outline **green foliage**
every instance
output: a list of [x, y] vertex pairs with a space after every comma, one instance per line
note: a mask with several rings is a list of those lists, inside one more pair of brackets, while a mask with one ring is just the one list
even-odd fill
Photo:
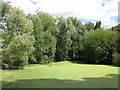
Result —
[[71, 38], [70, 40], [71, 34], [71, 27], [72, 29], [74, 28], [70, 25], [68, 25], [67, 20], [62, 17], [58, 18], [58, 24], [57, 22], [59, 29], [60, 32], [57, 38], [57, 44], [56, 49], [57, 47], [56, 56], [56, 60], [60, 60], [60, 61], [64, 60], [68, 60], [68, 53], [70, 48], [71, 42]]
[[[33, 34], [35, 38], [35, 40], [36, 40], [34, 45], [35, 49], [35, 50], [32, 56], [36, 58], [37, 63], [48, 63], [54, 61], [55, 54], [56, 50], [56, 39], [52, 34], [51, 30], [52, 30], [54, 26], [54, 22], [52, 22], [50, 21], [55, 19], [51, 18], [53, 17], [45, 13], [39, 13], [36, 15], [29, 15], [28, 18], [32, 20], [33, 24], [33, 30], [34, 28]], [[33, 61], [33, 63], [35, 59], [33, 58], [34, 59]], [[46, 30], [45, 28], [46, 26]]]
[[87, 23], [85, 24], [86, 28], [88, 31], [93, 30], [94, 30], [94, 23], [88, 22], [90, 23]]
[[113, 54], [113, 65], [118, 66], [120, 66], [120, 53], [117, 53]]
[[3, 59], [3, 63], [4, 63], [8, 64], [10, 68], [18, 66], [19, 68], [19, 66], [23, 66], [27, 64], [28, 63], [28, 59], [29, 55], [33, 52], [34, 48], [33, 46], [34, 42], [35, 41], [33, 36], [31, 34], [33, 30], [33, 24], [30, 20], [26, 19], [26, 17], [24, 13], [20, 9], [16, 8], [13, 8], [12, 7], [11, 12], [7, 17], [7, 32], [6, 30], [5, 35], [4, 39], [5, 39], [4, 45], [3, 49], [4, 47]]
[[95, 30], [100, 28], [101, 26], [101, 21], [97, 21], [95, 26], [94, 29]]
[[[45, 31], [43, 35], [44, 35], [43, 39], [44, 37], [44, 41], [42, 45], [41, 46], [42, 51], [43, 50], [42, 54], [43, 56], [41, 58], [42, 62], [48, 62], [46, 63], [54, 61], [55, 54], [56, 50], [56, 41], [55, 37], [51, 35], [51, 33], [46, 31], [46, 33]], [[49, 42], [49, 43], [48, 44], [48, 42]]]
[[2, 49], [4, 40], [2, 37], [2, 33], [3, 33], [0, 29], [0, 66], [2, 63], [2, 59], [3, 51], [3, 47]]
[[68, 25], [67, 28], [69, 31], [67, 32], [69, 37], [68, 36], [69, 41], [69, 45], [71, 45], [67, 48], [69, 48], [68, 53], [69, 58], [67, 59], [73, 59], [75, 56], [75, 51], [76, 47], [73, 46], [77, 43], [75, 42], [74, 42], [77, 38], [77, 33], [76, 29], [73, 24], [72, 19], [74, 18], [69, 17], [67, 20]]
[[27, 17], [25, 16], [24, 12], [17, 8], [13, 8], [13, 10], [12, 8], [10, 12], [12, 12], [8, 15], [7, 20], [7, 25], [8, 31], [6, 31], [10, 34], [12, 35], [10, 36], [17, 35], [22, 35], [24, 33], [30, 33], [34, 30], [33, 29], [32, 21], [31, 21], [25, 18]]
[[4, 0], [0, 0], [0, 17], [5, 17], [9, 12], [11, 7], [9, 3], [10, 2], [5, 2]]
[[51, 32], [52, 31], [55, 24], [55, 19], [50, 15], [46, 13], [40, 12], [37, 13], [37, 14], [42, 21], [42, 23], [41, 21], [43, 29], [41, 30], [46, 31], [50, 31]]
[[38, 63], [48, 63], [54, 61], [55, 54], [56, 50], [56, 40], [54, 36], [52, 36], [50, 32], [46, 31], [47, 32], [42, 32], [42, 35], [41, 40], [42, 40], [39, 44], [39, 52], [38, 55], [39, 53], [38, 57], [41, 59], [37, 59]]
[[120, 53], [120, 32], [118, 35], [117, 46], [117, 52]]
[[0, 29], [1, 31], [5, 31], [6, 29], [5, 25], [6, 23], [6, 18], [7, 16], [10, 12], [11, 7], [8, 2], [3, 1], [5, 0], [0, 0]]
[[111, 28], [111, 30], [116, 32], [117, 34], [118, 32], [118, 36], [117, 45], [117, 52], [120, 53], [120, 24], [118, 24], [118, 25]]
[[28, 63], [28, 57], [34, 49], [34, 47], [32, 47], [34, 41], [34, 37], [32, 37], [28, 34], [26, 34], [22, 35], [14, 36], [9, 44], [5, 50], [6, 54], [5, 52], [6, 58], [5, 60], [10, 60], [11, 61], [11, 65], [16, 66], [23, 66]]
[[14, 8], [10, 6], [8, 2], [4, 2], [3, 0], [0, 0], [0, 21], [0, 45], [1, 49], [0, 50], [0, 54], [2, 55], [3, 65], [4, 68], [18, 68], [25, 65], [29, 63], [49, 63], [55, 61], [71, 60], [84, 59], [86, 62], [91, 63], [112, 64], [113, 61], [115, 65], [119, 61], [116, 54], [114, 56], [113, 54], [115, 51], [120, 54], [120, 41], [119, 28], [119, 24], [111, 29], [112, 30], [105, 30], [101, 28], [101, 21], [97, 21], [95, 26], [94, 28], [94, 24], [90, 22], [83, 25], [82, 24], [77, 18], [69, 17], [65, 19], [64, 17], [55, 18], [47, 13], [39, 12], [36, 14], [29, 14], [26, 16], [23, 11], [18, 8]]
[[54, 18], [52, 17], [54, 16], [49, 15], [51, 14], [40, 12], [37, 13], [37, 14], [41, 20], [42, 27], [42, 31], [49, 31], [53, 36], [57, 37], [59, 33], [59, 30], [56, 23], [56, 19]]
[[34, 48], [35, 46], [35, 51], [34, 51], [29, 59], [29, 62], [32, 63], [39, 63], [36, 61], [40, 61], [41, 45], [41, 42], [43, 42], [43, 37], [42, 33], [43, 35], [42, 30], [42, 25], [41, 21], [42, 23], [41, 19], [37, 16], [39, 15], [30, 15], [30, 14], [26, 17], [31, 20], [32, 20], [33, 24], [33, 31], [32, 35], [33, 35], [35, 39]]
[[120, 33], [120, 24], [118, 24], [118, 25], [111, 28], [113, 31], [118, 31], [116, 32]]
[[86, 29], [84, 25], [82, 25], [80, 21], [75, 18], [70, 17], [69, 16], [67, 20], [68, 24], [68, 28], [70, 29], [71, 37], [70, 35], [71, 45], [69, 51], [69, 57], [71, 60], [75, 60], [79, 58], [79, 50], [78, 49], [82, 35], [86, 32]]
[[116, 33], [109, 30], [106, 31], [101, 29], [99, 29], [95, 31], [91, 31], [87, 33], [83, 36], [81, 41], [80, 50], [84, 53], [83, 56], [84, 60], [89, 63], [95, 63], [108, 64], [112, 64], [112, 57], [113, 59], [112, 55], [116, 50], [116, 45], [117, 35]]
[[71, 17], [69, 17], [66, 19], [62, 17], [58, 18], [57, 22], [60, 33], [58, 34], [57, 41], [57, 47], [56, 45], [57, 49], [56, 47], [57, 51], [56, 56], [56, 60], [61, 60], [59, 61], [64, 60], [71, 60], [78, 59], [79, 55], [78, 48], [80, 43], [81, 37], [86, 31], [86, 29], [84, 25], [82, 25], [80, 21], [75, 18]]

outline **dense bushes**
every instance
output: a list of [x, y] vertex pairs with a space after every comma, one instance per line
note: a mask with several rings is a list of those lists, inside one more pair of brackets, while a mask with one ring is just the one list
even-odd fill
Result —
[[113, 64], [117, 66], [120, 66], [120, 24], [119, 24], [116, 26], [112, 27], [112, 31], [116, 32], [118, 34], [117, 41], [116, 53], [114, 54], [113, 55]]
[[95, 63], [108, 64], [112, 64], [112, 60], [113, 56], [112, 56], [113, 54], [116, 50], [117, 43], [116, 45], [117, 38], [117, 34], [114, 32], [109, 30], [97, 29], [98, 30], [87, 32], [89, 33], [84, 34], [84, 36], [83, 36], [81, 41], [80, 48], [81, 52], [84, 53], [82, 57], [82, 60], [83, 58], [86, 62], [91, 63]]
[[113, 64], [117, 66], [120, 66], [120, 54], [119, 53], [115, 53], [114, 55], [113, 53]]

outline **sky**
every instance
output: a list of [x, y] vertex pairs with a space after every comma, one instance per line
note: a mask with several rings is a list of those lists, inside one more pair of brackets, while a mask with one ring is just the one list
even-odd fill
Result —
[[82, 21], [83, 24], [90, 22], [96, 23], [94, 22], [101, 20], [102, 24], [102, 27], [106, 29], [106, 28], [110, 28], [118, 24], [118, 3], [120, 0], [6, 0], [11, 2], [11, 5], [21, 8], [25, 13], [26, 14], [30, 13], [35, 14], [40, 11], [51, 14], [51, 15], [55, 17], [57, 16], [61, 16], [65, 17], [65, 18], [70, 16], [75, 17], [81, 21]]

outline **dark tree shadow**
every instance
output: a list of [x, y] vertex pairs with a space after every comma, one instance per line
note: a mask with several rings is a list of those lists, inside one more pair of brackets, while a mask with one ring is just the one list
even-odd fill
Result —
[[88, 64], [84, 61], [70, 61], [71, 63], [82, 64]]
[[8, 83], [3, 81], [3, 88], [118, 88], [118, 74], [110, 74], [106, 76], [110, 76], [110, 78], [108, 77], [92, 78], [82, 78], [86, 81], [74, 80], [68, 80], [64, 79], [66, 80], [54, 79], [31, 79], [19, 80], [12, 82]]
[[105, 65], [114, 67], [118, 67], [119, 66], [115, 66], [111, 64], [107, 64], [97, 63], [90, 63], [83, 61], [79, 61], [75, 60], [77, 61], [71, 61], [69, 62], [79, 64], [83, 64], [96, 65]]

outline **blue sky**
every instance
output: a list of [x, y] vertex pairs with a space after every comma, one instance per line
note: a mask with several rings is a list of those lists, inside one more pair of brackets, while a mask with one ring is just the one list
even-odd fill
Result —
[[37, 2], [33, 0], [29, 0], [31, 3], [36, 4], [37, 4]]
[[111, 2], [111, 0], [102, 0], [102, 6], [104, 7], [106, 4]]
[[90, 22], [96, 23], [94, 22], [101, 20], [102, 24], [102, 27], [107, 28], [109, 28], [113, 26], [117, 25], [118, 21], [118, 1], [120, 0], [7, 0], [11, 2], [11, 5], [18, 7], [20, 7], [26, 14], [30, 13], [34, 14], [40, 11], [42, 11], [50, 14], [55, 17], [58, 16], [68, 17], [71, 16], [76, 17], [80, 20], [81, 20], [83, 24]]
[[87, 19], [83, 18], [80, 18], [79, 20], [85, 23], [94, 22], [96, 22], [96, 20]]

